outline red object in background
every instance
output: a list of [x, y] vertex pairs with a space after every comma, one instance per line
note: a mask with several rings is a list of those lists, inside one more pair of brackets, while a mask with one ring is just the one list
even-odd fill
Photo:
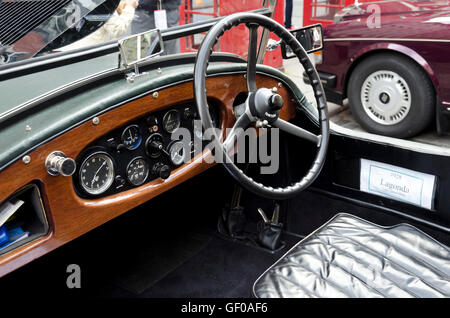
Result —
[[[200, 21], [198, 20], [210, 19], [218, 17], [219, 11], [219, 0], [212, 0], [212, 5], [204, 4], [202, 0], [184, 0], [182, 5], [179, 6], [180, 18], [179, 25], [191, 24], [192, 23]], [[201, 42], [196, 34], [196, 36], [191, 36], [180, 38], [180, 49], [181, 53], [190, 52], [196, 52]]]
[[[211, 5], [204, 5], [205, 0], [184, 0], [184, 4], [180, 6], [180, 25], [196, 22], [201, 19], [218, 17], [220, 12], [220, 16], [226, 16], [238, 12], [243, 12], [261, 8], [261, 0], [213, 0]], [[244, 24], [225, 32], [220, 41], [220, 51], [234, 53], [246, 58], [248, 53], [248, 30]], [[180, 48], [181, 52], [195, 52], [198, 48], [202, 39], [201, 34], [180, 39]], [[283, 63], [281, 52], [281, 48], [266, 53], [264, 64], [277, 68], [282, 67]], [[274, 15], [274, 19], [284, 26], [284, 0], [278, 0]], [[271, 38], [279, 39], [271, 33]]]
[[[270, 52], [266, 52], [265, 58], [264, 60], [264, 64], [267, 65], [277, 68], [281, 68], [283, 65], [283, 60], [281, 52], [281, 47], [279, 47], [275, 50]], [[284, 26], [284, 14], [285, 0], [278, 0], [275, 10], [273, 19]], [[275, 39], [277, 42], [279, 39], [278, 37], [271, 33], [270, 38]]]
[[[347, 6], [354, 4], [357, 1], [353, 0], [304, 0], [303, 9], [303, 26], [307, 26], [313, 24], [320, 23], [324, 26], [334, 23], [334, 15], [342, 9]], [[358, 0], [359, 3], [380, 1], [378, 0]]]

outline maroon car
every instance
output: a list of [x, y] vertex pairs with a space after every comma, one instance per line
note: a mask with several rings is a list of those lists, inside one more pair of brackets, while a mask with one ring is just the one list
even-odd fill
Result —
[[450, 7], [448, 1], [413, 1], [386, 1], [360, 4], [347, 7], [336, 16], [336, 23], [323, 28], [325, 39], [322, 62], [317, 68], [326, 89], [328, 100], [339, 104], [347, 97], [352, 113], [361, 126], [371, 132], [395, 137], [406, 138], [415, 135], [435, 121], [439, 134], [450, 131], [450, 88]]

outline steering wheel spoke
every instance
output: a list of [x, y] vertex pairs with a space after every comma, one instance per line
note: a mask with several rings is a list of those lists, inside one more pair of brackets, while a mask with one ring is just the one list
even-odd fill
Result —
[[257, 56], [258, 28], [258, 24], [252, 23], [247, 24], [249, 31], [249, 44], [247, 64], [247, 70], [246, 74], [247, 82], [247, 87], [249, 92], [254, 92], [257, 90], [256, 81], [256, 72]]
[[272, 124], [272, 125], [288, 133], [309, 141], [315, 143], [319, 148], [321, 144], [322, 135], [316, 135], [302, 128], [279, 118]]
[[244, 113], [239, 117], [230, 131], [229, 131], [225, 140], [223, 143], [224, 151], [229, 152], [234, 147], [235, 143], [239, 138], [246, 128], [250, 125], [252, 121], [246, 113]]

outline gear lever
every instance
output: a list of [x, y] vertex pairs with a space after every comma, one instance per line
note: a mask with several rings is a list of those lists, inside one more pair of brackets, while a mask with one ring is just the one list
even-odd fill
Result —
[[265, 213], [261, 208], [259, 208], [257, 209], [261, 216], [262, 216], [263, 220], [265, 223], [269, 223], [270, 222]]
[[272, 218], [273, 219], [269, 220], [263, 209], [259, 208], [257, 209], [259, 213], [262, 217], [264, 222], [267, 223], [273, 224], [274, 225], [278, 225], [279, 219], [279, 215], [280, 205], [277, 203], [275, 203], [274, 211], [273, 212]]

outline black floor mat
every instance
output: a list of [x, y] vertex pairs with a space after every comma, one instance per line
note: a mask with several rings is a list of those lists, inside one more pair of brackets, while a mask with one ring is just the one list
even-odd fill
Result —
[[235, 298], [252, 297], [251, 288], [258, 277], [271, 265], [277, 260], [294, 244], [300, 240], [295, 237], [289, 236], [283, 238], [287, 245], [287, 247], [277, 253], [273, 254], [240, 244], [229, 241], [215, 236], [211, 241], [202, 251], [147, 290], [140, 296], [145, 297], [174, 297], [179, 298], [188, 297], [192, 298], [197, 297], [216, 297]]
[[147, 244], [141, 241], [138, 249], [133, 248], [124, 251], [121, 257], [125, 257], [126, 261], [116, 270], [111, 280], [115, 284], [126, 290], [138, 295], [144, 291], [178, 267], [196, 254], [208, 244], [211, 239], [210, 235], [195, 233], [178, 234], [175, 236], [171, 236], [161, 237], [157, 240], [149, 241]]
[[[108, 270], [102, 270], [112, 261], [106, 257], [98, 258], [95, 265], [91, 263], [92, 277], [96, 276], [96, 283], [92, 285], [88, 293], [88, 297], [130, 297], [153, 298], [175, 298], [192, 297], [210, 298], [225, 297], [238, 298], [251, 297], [251, 289], [254, 282], [265, 270], [277, 260], [294, 244], [301, 239], [292, 235], [283, 236], [283, 241], [287, 243], [285, 248], [274, 254], [239, 243], [224, 239], [210, 230], [198, 233], [192, 232], [184, 234], [176, 233], [162, 243], [160, 239], [157, 244], [152, 244], [146, 247], [141, 240], [140, 247], [130, 249], [120, 255], [120, 259]], [[109, 252], [102, 255], [110, 255]]]

